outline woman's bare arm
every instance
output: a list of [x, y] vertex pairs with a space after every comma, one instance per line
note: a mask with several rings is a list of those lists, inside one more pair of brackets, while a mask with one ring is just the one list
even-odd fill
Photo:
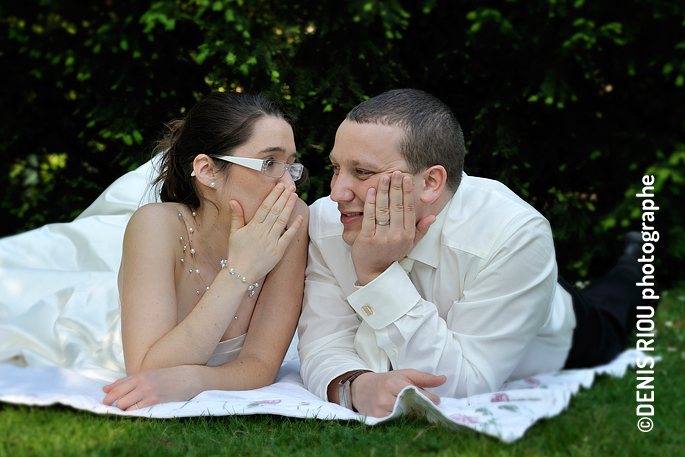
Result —
[[205, 364], [220, 341], [246, 290], [236, 281], [218, 281], [205, 295], [181, 324], [178, 323], [178, 309], [175, 273], [176, 253], [180, 247], [177, 211], [164, 204], [151, 204], [143, 207], [136, 212], [127, 226], [120, 272], [122, 319], [122, 335], [127, 373], [131, 375], [151, 369], [187, 364]]
[[203, 370], [202, 377], [205, 390], [221, 389], [226, 390], [241, 390], [259, 388], [273, 383], [295, 332], [300, 314], [304, 288], [304, 275], [307, 261], [308, 235], [308, 208], [304, 202], [299, 201], [294, 215], [302, 215], [305, 220], [281, 260], [267, 276], [252, 318], [244, 345], [237, 359], [211, 370]]
[[103, 403], [112, 405], [117, 399], [119, 408], [130, 410], [158, 403], [187, 400], [206, 390], [244, 390], [262, 387], [273, 382], [294, 334], [300, 313], [304, 286], [304, 272], [306, 267], [308, 239], [307, 229], [308, 209], [304, 202], [299, 201], [294, 216], [301, 215], [303, 222], [281, 260], [273, 269], [266, 279], [252, 318], [243, 349], [237, 359], [220, 366], [210, 367], [203, 365], [183, 365], [148, 371], [122, 379], [104, 388], [107, 394]]
[[[230, 275], [228, 270], [221, 270], [200, 300], [182, 321], [178, 322], [178, 300], [175, 269], [177, 261], [174, 249], [179, 249], [176, 214], [167, 204], [143, 206], [132, 218], [125, 236], [121, 278], [122, 290], [122, 332], [127, 371], [129, 375], [148, 370], [183, 365], [204, 365], [210, 357], [239, 307], [246, 294], [248, 285]], [[259, 278], [267, 274], [283, 258], [304, 220], [303, 215], [295, 215], [289, 229], [285, 229], [298, 200], [291, 190], [279, 185], [266, 198], [253, 221], [244, 227], [241, 208], [236, 204], [231, 227], [229, 265], [248, 278]]]

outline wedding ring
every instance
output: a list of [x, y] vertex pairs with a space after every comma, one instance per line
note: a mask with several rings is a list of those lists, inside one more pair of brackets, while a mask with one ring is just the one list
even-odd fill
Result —
[[376, 224], [382, 226], [386, 226], [390, 224], [390, 221], [383, 221], [375, 220]]
[[138, 406], [137, 402], [134, 403], [134, 404], [136, 408], [136, 409], [140, 409]]

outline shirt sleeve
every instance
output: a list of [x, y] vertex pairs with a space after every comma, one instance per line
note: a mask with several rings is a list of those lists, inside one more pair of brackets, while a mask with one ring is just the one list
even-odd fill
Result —
[[[533, 220], [526, 218], [513, 219], [501, 232], [489, 254], [468, 270], [462, 287], [449, 287], [459, 295], [450, 298], [449, 310], [441, 317], [436, 304], [424, 299], [399, 264], [395, 263], [376, 279], [347, 297], [352, 309], [374, 330], [376, 343], [386, 354], [394, 369], [411, 368], [448, 377], [445, 384], [433, 390], [437, 395], [458, 398], [498, 390], [524, 356], [527, 347], [535, 337], [549, 315], [557, 279], [556, 261], [551, 233], [547, 221], [540, 217]], [[445, 271], [458, 271], [466, 266], [456, 264], [457, 259], [444, 254], [440, 260], [441, 275], [433, 274], [433, 281], [445, 277]], [[460, 281], [455, 272], [453, 282]]]
[[328, 386], [333, 379], [347, 372], [360, 369], [368, 369], [367, 364], [356, 354], [354, 343], [355, 336], [361, 321], [356, 313], [347, 303], [344, 293], [336, 279], [326, 265], [319, 249], [313, 241], [309, 244], [309, 257], [306, 275], [303, 306], [298, 328], [300, 364], [300, 369], [304, 384], [307, 389], [324, 400], [328, 400], [327, 393]]

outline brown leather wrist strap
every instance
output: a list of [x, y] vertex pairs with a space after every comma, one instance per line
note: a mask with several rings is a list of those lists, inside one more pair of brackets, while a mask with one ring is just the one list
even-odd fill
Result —
[[345, 378], [341, 379], [340, 383], [350, 382], [350, 384], [358, 377], [363, 374], [369, 372], [371, 372], [371, 370], [358, 370], [353, 372]]
[[348, 392], [348, 396], [347, 394], [345, 400], [348, 403], [347, 407], [351, 406], [351, 411], [358, 412], [356, 408], [354, 407], [351, 392], [351, 386], [353, 381], [358, 377], [365, 373], [371, 372], [371, 370], [356, 370], [344, 378], [340, 380], [339, 385], [344, 386], [347, 382], [347, 387], [346, 392]]

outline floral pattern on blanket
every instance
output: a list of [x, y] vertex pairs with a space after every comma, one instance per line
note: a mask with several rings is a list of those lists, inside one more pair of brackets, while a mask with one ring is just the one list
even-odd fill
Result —
[[249, 408], [256, 407], [264, 405], [275, 405], [279, 404], [283, 400], [277, 399], [279, 400], [266, 400], [256, 401], [251, 403], [246, 406]]
[[474, 424], [479, 422], [479, 418], [475, 416], [468, 416], [460, 414], [453, 414], [449, 416], [449, 417], [454, 420], [465, 424]]

